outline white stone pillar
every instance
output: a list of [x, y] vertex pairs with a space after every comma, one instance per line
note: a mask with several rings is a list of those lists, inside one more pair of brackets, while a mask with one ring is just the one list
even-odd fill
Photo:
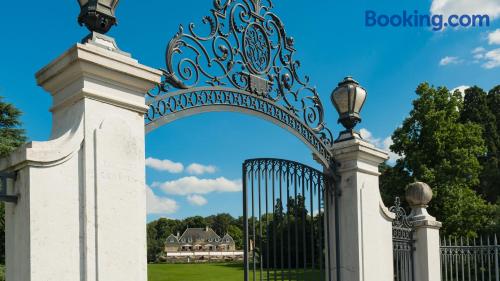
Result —
[[414, 272], [415, 280], [424, 281], [428, 281], [441, 280], [440, 243], [439, 229], [441, 228], [442, 224], [429, 214], [426, 209], [432, 198], [432, 190], [427, 184], [420, 182], [416, 182], [409, 185], [406, 192], [406, 199], [412, 209], [409, 218], [415, 228], [414, 233], [415, 244], [414, 261]]
[[[377, 149], [372, 145], [362, 140], [352, 139], [333, 144], [333, 152], [335, 159], [339, 166], [337, 171], [340, 176], [339, 218], [340, 273], [341, 281], [356, 281], [393, 280], [392, 221], [395, 217], [383, 204], [379, 189], [379, 165], [388, 158], [387, 154]], [[336, 269], [334, 259], [331, 264], [331, 272], [332, 280], [336, 280]], [[335, 241], [331, 240], [332, 252], [335, 248]]]
[[38, 84], [50, 93], [53, 99], [53, 124], [51, 140], [44, 142], [32, 142], [0, 161], [0, 170], [17, 171], [17, 180], [10, 190], [20, 195], [18, 203], [6, 205], [6, 251], [7, 281], [59, 281], [63, 280], [96, 281], [118, 280], [123, 281], [147, 281], [146, 246], [146, 209], [144, 133], [145, 93], [160, 81], [160, 71], [142, 65], [128, 55], [118, 50], [114, 41], [107, 36], [95, 36], [88, 43], [75, 45], [36, 74]]

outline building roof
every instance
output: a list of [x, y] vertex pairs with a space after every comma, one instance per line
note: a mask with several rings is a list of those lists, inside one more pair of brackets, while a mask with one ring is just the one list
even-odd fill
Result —
[[175, 236], [172, 234], [167, 237], [166, 242], [167, 245], [191, 244], [191, 245], [203, 243], [201, 244], [207, 244], [209, 243], [213, 245], [226, 244], [230, 244], [235, 243], [233, 239], [228, 233], [222, 238], [210, 228], [206, 227], [207, 228], [187, 228], [184, 232], [180, 237]]
[[166, 244], [169, 245], [178, 245], [179, 243], [178, 239], [175, 235], [171, 234], [167, 237], [166, 242]]
[[205, 242], [219, 242], [220, 238], [211, 228], [207, 227], [205, 228], [187, 228], [181, 236], [179, 240], [184, 243], [184, 242], [193, 243], [196, 241]]
[[234, 243], [234, 239], [228, 234], [225, 234], [224, 237], [223, 237], [221, 242], [224, 243]]

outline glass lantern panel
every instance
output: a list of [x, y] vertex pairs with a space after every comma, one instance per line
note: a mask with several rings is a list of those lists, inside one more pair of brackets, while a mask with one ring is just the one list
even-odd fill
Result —
[[98, 0], [98, 10], [104, 13], [109, 15], [113, 15], [114, 14], [114, 10], [116, 7], [118, 3], [118, 0]]
[[354, 107], [354, 112], [359, 114], [362, 108], [367, 95], [365, 90], [363, 88], [359, 87], [357, 87], [357, 91], [356, 96]]
[[333, 99], [336, 106], [338, 110], [340, 115], [344, 114], [344, 113], [348, 112], [349, 108], [348, 99], [348, 92], [347, 87], [341, 87], [336, 90], [333, 96]]

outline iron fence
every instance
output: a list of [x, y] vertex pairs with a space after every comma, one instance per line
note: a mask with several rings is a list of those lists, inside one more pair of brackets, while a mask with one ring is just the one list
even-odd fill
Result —
[[451, 238], [443, 238], [440, 246], [441, 256], [441, 262], [442, 280], [447, 281], [500, 281], [499, 261], [500, 249], [496, 234], [492, 237], [481, 237], [477, 239]]

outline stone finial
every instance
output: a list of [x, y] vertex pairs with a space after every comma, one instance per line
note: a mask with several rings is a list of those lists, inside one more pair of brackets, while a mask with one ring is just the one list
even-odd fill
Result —
[[418, 207], [423, 208], [427, 208], [428, 204], [432, 198], [432, 191], [428, 184], [421, 182], [415, 182], [408, 185], [406, 192], [406, 200], [412, 208]]
[[412, 220], [415, 227], [422, 227], [422, 226], [438, 228], [441, 227], [441, 222], [436, 221], [435, 217], [428, 214], [427, 210], [428, 204], [432, 198], [432, 191], [430, 187], [426, 183], [420, 182], [415, 182], [408, 185], [406, 192], [406, 199], [412, 209], [408, 219]]

